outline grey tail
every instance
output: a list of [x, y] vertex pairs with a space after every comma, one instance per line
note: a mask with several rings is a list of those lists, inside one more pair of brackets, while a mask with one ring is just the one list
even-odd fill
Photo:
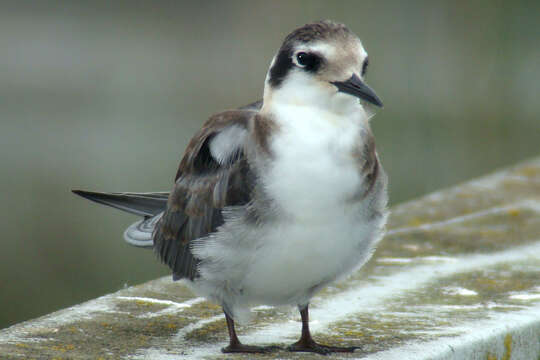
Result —
[[165, 210], [167, 201], [169, 194], [168, 192], [138, 193], [114, 193], [94, 192], [79, 190], [72, 190], [73, 193], [90, 200], [108, 206], [130, 213], [141, 216], [154, 216]]
[[169, 192], [137, 193], [112, 193], [94, 192], [79, 190], [72, 190], [72, 192], [80, 196], [95, 202], [115, 208], [126, 212], [145, 217], [130, 226], [124, 231], [124, 239], [130, 244], [138, 247], [153, 248], [153, 240], [152, 235], [155, 227], [166, 207]]

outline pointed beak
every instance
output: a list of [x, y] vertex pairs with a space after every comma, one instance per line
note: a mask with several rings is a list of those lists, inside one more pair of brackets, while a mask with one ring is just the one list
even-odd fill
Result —
[[383, 106], [382, 102], [372, 89], [367, 85], [354, 73], [348, 80], [340, 82], [341, 81], [331, 82], [331, 84], [337, 87], [338, 91], [355, 96], [379, 107]]

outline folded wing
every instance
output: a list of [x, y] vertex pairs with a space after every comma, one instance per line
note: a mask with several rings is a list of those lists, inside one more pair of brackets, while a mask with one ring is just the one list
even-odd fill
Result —
[[249, 204], [253, 187], [254, 179], [244, 152], [249, 120], [257, 113], [258, 106], [248, 106], [243, 109], [224, 112], [211, 117], [192, 139], [180, 164], [166, 208], [156, 225], [153, 236], [154, 249], [162, 261], [172, 269], [174, 279], [188, 278], [193, 279], [197, 277], [197, 261], [191, 253], [190, 244], [192, 240], [203, 238], [215, 231], [224, 223], [222, 212], [225, 207]]

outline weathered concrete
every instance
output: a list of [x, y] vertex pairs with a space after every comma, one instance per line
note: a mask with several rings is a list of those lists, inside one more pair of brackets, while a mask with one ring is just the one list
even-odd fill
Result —
[[[499, 360], [540, 360], [540, 157], [507, 170], [395, 207], [392, 212], [388, 234], [367, 266], [348, 280], [326, 290], [313, 301], [311, 315], [313, 332], [318, 340], [325, 343], [361, 346], [361, 350], [349, 355], [334, 355], [329, 358], [397, 359], [466, 359]], [[16, 325], [0, 331], [0, 358], [102, 358], [160, 359], [193, 358], [225, 358], [218, 350], [227, 343], [226, 327], [219, 308], [193, 296], [186, 288], [167, 277], [129, 288], [41, 318]], [[299, 316], [290, 309], [256, 308], [256, 320], [252, 325], [239, 328], [241, 339], [248, 343], [271, 343], [284, 346], [296, 340], [300, 330]], [[293, 354], [283, 351], [260, 358], [321, 358], [312, 354]], [[243, 358], [241, 354], [227, 358]]]

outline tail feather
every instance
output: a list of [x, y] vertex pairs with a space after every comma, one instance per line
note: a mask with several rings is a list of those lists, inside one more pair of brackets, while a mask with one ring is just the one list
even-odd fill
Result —
[[155, 216], [165, 210], [169, 192], [140, 193], [114, 193], [94, 192], [79, 190], [72, 190], [73, 193], [92, 201], [125, 211], [140, 216]]
[[124, 235], [125, 241], [134, 246], [148, 248], [153, 248], [153, 232], [156, 225], [160, 219], [166, 207], [169, 192], [139, 193], [112, 193], [94, 192], [79, 190], [72, 190], [73, 193], [97, 203], [103, 204], [123, 211], [144, 217], [144, 219], [138, 221], [131, 225], [125, 230]]
[[159, 220], [160, 220], [163, 213], [157, 215], [152, 217], [147, 217], [134, 223], [127, 228], [124, 233], [124, 240], [131, 245], [138, 247], [149, 248], [153, 248], [153, 232], [156, 225]]

